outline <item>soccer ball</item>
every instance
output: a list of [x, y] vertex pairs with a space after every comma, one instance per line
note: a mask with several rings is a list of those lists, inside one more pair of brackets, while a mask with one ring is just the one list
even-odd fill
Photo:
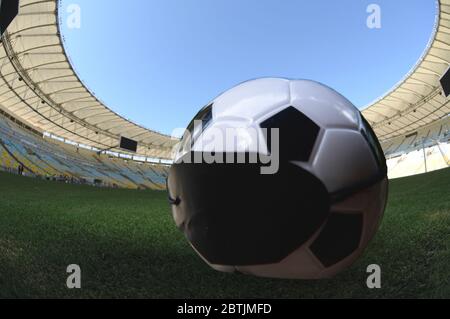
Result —
[[388, 189], [386, 160], [374, 132], [362, 115], [347, 99], [328, 87], [314, 81], [265, 78], [243, 83], [221, 95], [200, 111], [189, 126], [174, 154], [175, 160], [168, 179], [169, 198], [175, 222], [198, 254], [214, 269], [226, 272], [238, 272], [263, 277], [301, 279], [314, 279], [331, 277], [345, 269], [356, 261], [377, 231], [386, 206]]

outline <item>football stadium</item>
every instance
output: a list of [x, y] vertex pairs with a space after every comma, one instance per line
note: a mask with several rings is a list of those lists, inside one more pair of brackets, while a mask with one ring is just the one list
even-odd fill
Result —
[[[380, 230], [363, 255], [352, 267], [334, 278], [318, 281], [263, 279], [237, 274], [219, 273], [206, 266], [174, 225], [166, 189], [166, 181], [173, 163], [173, 150], [179, 140], [141, 126], [113, 111], [95, 96], [79, 77], [66, 51], [61, 31], [60, 0], [18, 0], [19, 12], [7, 27], [3, 25], [0, 47], [0, 298], [408, 298], [450, 298], [450, 72], [450, 0], [439, 0], [434, 31], [425, 52], [416, 65], [393, 89], [364, 109], [362, 113], [376, 133], [385, 154], [390, 182], [389, 200]], [[383, 289], [366, 289], [367, 265], [378, 264], [383, 268]], [[67, 267], [72, 264], [80, 265], [83, 271], [83, 289], [66, 289]], [[3, 24], [7, 3], [1, 2]]]

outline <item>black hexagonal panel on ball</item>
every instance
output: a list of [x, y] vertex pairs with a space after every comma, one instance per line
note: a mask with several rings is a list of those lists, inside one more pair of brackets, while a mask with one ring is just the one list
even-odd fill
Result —
[[279, 129], [280, 160], [299, 161], [309, 161], [320, 131], [320, 127], [300, 111], [291, 106], [266, 120], [261, 124], [261, 128], [267, 129], [266, 138], [269, 152], [272, 153], [273, 145], [271, 145], [272, 135], [271, 129]]

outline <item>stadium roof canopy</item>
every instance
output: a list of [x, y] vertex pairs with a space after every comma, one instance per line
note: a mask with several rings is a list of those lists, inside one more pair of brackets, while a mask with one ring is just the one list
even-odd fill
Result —
[[[140, 126], [118, 115], [97, 99], [78, 77], [65, 51], [59, 27], [59, 0], [20, 0], [20, 8], [19, 15], [10, 26], [3, 37], [0, 47], [0, 108], [39, 131], [53, 134], [71, 141], [101, 149], [116, 148], [120, 135], [139, 141], [138, 154], [150, 157], [170, 158], [172, 146], [177, 142], [167, 136]], [[380, 139], [385, 140], [408, 133], [442, 118], [450, 112], [448, 101], [442, 96], [439, 80], [450, 64], [450, 0], [440, 0], [436, 28], [432, 39], [424, 55], [417, 65], [405, 79], [389, 93], [365, 109], [363, 113], [373, 126]]]
[[77, 75], [65, 52], [59, 26], [58, 7], [61, 3], [56, 0], [20, 0], [19, 14], [4, 34], [0, 48], [0, 106], [10, 114], [39, 131], [47, 132], [72, 141], [100, 149], [115, 148], [121, 135], [139, 141], [138, 154], [150, 157], [170, 158], [171, 148], [176, 142], [169, 137], [137, 125], [115, 113], [96, 98], [90, 90], [85, 86]]
[[450, 65], [450, 0], [437, 0], [438, 12], [434, 33], [424, 54], [412, 71], [392, 90], [384, 96], [369, 106], [363, 111], [364, 115], [373, 126], [380, 140], [384, 141], [397, 136], [408, 134], [422, 127], [445, 117], [450, 113], [449, 100], [443, 96], [440, 80]]

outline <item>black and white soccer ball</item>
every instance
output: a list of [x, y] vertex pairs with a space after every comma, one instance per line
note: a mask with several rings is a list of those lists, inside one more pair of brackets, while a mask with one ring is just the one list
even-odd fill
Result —
[[198, 254], [214, 269], [227, 272], [238, 272], [264, 277], [309, 279], [331, 277], [348, 267], [356, 261], [377, 231], [386, 206], [388, 190], [386, 159], [373, 130], [355, 106], [337, 92], [324, 85], [313, 81], [264, 78], [243, 83], [219, 96], [195, 117], [175, 152], [175, 160], [168, 179], [168, 189], [174, 220]]

